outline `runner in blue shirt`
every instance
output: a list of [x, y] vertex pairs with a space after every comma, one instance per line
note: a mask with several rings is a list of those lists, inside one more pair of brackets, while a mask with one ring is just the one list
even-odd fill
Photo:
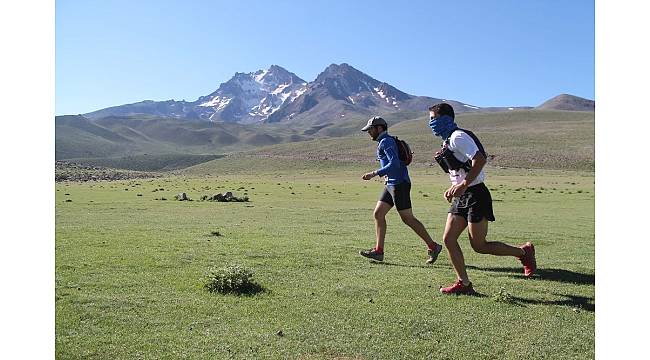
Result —
[[406, 164], [399, 159], [399, 153], [396, 140], [386, 132], [388, 125], [383, 118], [377, 116], [368, 120], [367, 125], [361, 129], [374, 140], [378, 142], [377, 157], [380, 162], [381, 167], [374, 171], [362, 175], [363, 180], [369, 180], [377, 176], [385, 177], [385, 188], [380, 196], [375, 208], [374, 213], [376, 232], [376, 246], [368, 250], [359, 251], [362, 256], [379, 261], [383, 261], [384, 255], [384, 244], [387, 226], [385, 216], [391, 208], [395, 206], [402, 220], [406, 224], [428, 245], [428, 257], [426, 264], [433, 264], [436, 260], [443, 247], [433, 241], [422, 223], [412, 213], [410, 194], [411, 184]]

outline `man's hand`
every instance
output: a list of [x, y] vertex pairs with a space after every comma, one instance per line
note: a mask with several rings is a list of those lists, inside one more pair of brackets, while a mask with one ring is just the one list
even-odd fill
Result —
[[451, 196], [449, 192], [450, 192], [451, 188], [445, 191], [443, 195], [446, 201], [449, 201], [447, 202], [451, 203], [453, 197]]
[[373, 172], [367, 173], [362, 176], [362, 179], [365, 180], [369, 180], [378, 175], [376, 173], [374, 170]]
[[451, 186], [450, 188], [445, 191], [444, 195], [445, 199], [449, 202], [451, 202], [452, 198], [462, 196], [468, 187], [465, 181], [461, 183], [456, 185]]

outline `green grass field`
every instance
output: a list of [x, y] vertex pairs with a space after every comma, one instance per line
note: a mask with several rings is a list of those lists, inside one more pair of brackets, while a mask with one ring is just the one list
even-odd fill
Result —
[[[426, 247], [394, 212], [389, 213], [385, 263], [373, 263], [359, 256], [358, 251], [374, 245], [372, 210], [383, 185], [378, 181], [362, 182], [360, 175], [374, 168], [375, 163], [342, 163], [320, 160], [313, 163], [291, 159], [270, 163], [260, 158], [242, 158], [238, 164], [224, 158], [188, 169], [184, 174], [166, 178], [124, 181], [56, 184], [56, 357], [63, 359], [291, 358], [296, 359], [582, 359], [594, 357], [595, 292], [594, 235], [594, 174], [588, 171], [489, 169], [487, 183], [492, 192], [497, 221], [491, 225], [488, 239], [518, 244], [531, 240], [536, 246], [539, 274], [536, 279], [524, 280], [518, 260], [473, 253], [465, 234], [461, 240], [472, 281], [481, 297], [442, 296], [437, 289], [456, 279], [445, 250], [434, 266], [425, 266]], [[439, 242], [448, 206], [441, 195], [448, 183], [439, 169], [422, 165], [411, 168], [413, 211]], [[267, 290], [254, 296], [217, 295], [202, 289], [204, 276], [211, 266], [219, 267], [237, 263], [254, 270], [254, 279]], [[230, 190], [250, 197], [251, 202], [223, 203], [196, 201], [202, 196]], [[173, 201], [173, 195], [185, 191], [194, 202]]]

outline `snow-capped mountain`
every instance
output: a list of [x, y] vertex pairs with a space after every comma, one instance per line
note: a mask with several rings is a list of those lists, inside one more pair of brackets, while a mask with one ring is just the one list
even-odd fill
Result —
[[306, 82], [294, 74], [277, 65], [272, 65], [269, 69], [248, 73], [236, 73], [234, 77], [220, 86], [218, 90], [207, 96], [201, 97], [193, 104], [201, 108], [201, 118], [212, 121], [219, 121], [248, 123], [262, 121], [277, 110], [287, 101], [291, 102], [305, 91], [307, 86]]
[[88, 119], [97, 119], [109, 116], [151, 115], [159, 117], [218, 122], [250, 123], [265, 122], [284, 122], [299, 120], [315, 124], [329, 122], [335, 122], [339, 119], [407, 111], [416, 111], [426, 114], [428, 106], [438, 102], [446, 102], [452, 105], [457, 113], [503, 111], [516, 109], [502, 107], [482, 108], [453, 100], [411, 95], [401, 91], [386, 82], [379, 81], [347, 64], [330, 64], [314, 81], [308, 83], [296, 75], [277, 65], [272, 65], [268, 69], [247, 73], [236, 73], [230, 80], [221, 84], [217, 90], [192, 102], [171, 100], [165, 101], [146, 101], [112, 107], [85, 114]]
[[330, 122], [337, 119], [358, 115], [373, 115], [404, 111], [420, 111], [425, 114], [429, 105], [445, 101], [451, 104], [459, 112], [480, 111], [480, 108], [454, 101], [421, 96], [413, 96], [399, 90], [388, 83], [379, 81], [347, 64], [330, 64], [313, 82], [309, 83], [303, 94], [291, 102], [287, 102], [279, 109], [267, 118], [265, 122], [278, 122], [301, 118], [316, 123]]
[[217, 90], [206, 96], [202, 96], [193, 102], [169, 100], [165, 101], [155, 101], [147, 100], [132, 104], [127, 104], [108, 108], [85, 114], [87, 118], [95, 119], [111, 116], [125, 116], [143, 114], [172, 118], [197, 119], [212, 121], [248, 123], [263, 121], [282, 106], [286, 102], [293, 101], [306, 90], [307, 83], [296, 75], [277, 65], [272, 65], [267, 69], [249, 73], [236, 73], [230, 80], [221, 84]]

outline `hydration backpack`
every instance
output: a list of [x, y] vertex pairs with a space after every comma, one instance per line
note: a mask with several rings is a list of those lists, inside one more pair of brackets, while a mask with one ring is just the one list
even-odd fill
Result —
[[[447, 174], [451, 170], [456, 170], [463, 169], [468, 172], [471, 169], [472, 165], [471, 159], [464, 162], [459, 161], [453, 154], [453, 152], [448, 149], [449, 139], [445, 139], [443, 146], [434, 156], [434, 159]], [[453, 131], [462, 131], [469, 135], [474, 141], [477, 146], [480, 153], [487, 159], [488, 155], [478, 138], [474, 133], [468, 130], [458, 128]]]
[[396, 136], [392, 136], [395, 141], [397, 144], [398, 150], [398, 154], [400, 161], [404, 162], [407, 166], [412, 162], [413, 154], [411, 150], [409, 145], [403, 140], [398, 139]]

